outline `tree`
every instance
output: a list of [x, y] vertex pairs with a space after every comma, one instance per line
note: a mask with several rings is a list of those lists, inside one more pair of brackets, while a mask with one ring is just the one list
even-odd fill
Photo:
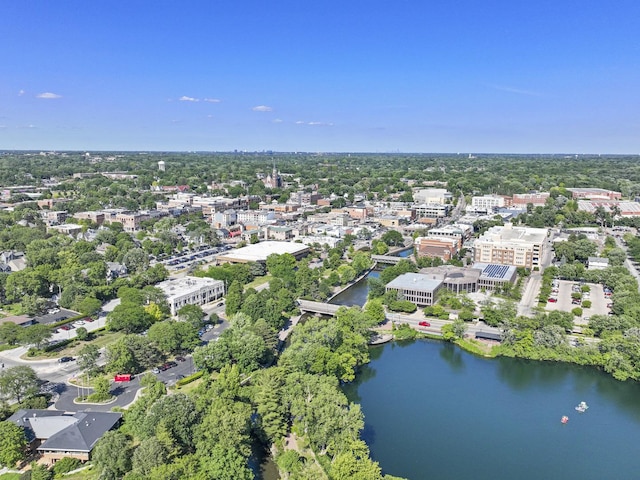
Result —
[[0, 325], [0, 341], [9, 345], [16, 345], [20, 340], [23, 332], [23, 328], [11, 322], [5, 322]]
[[124, 302], [115, 307], [113, 311], [108, 314], [107, 319], [107, 326], [109, 330], [116, 331], [123, 331], [127, 333], [141, 332], [149, 327], [152, 323], [152, 319], [142, 306], [128, 302]]
[[142, 475], [148, 476], [153, 468], [157, 467], [163, 464], [167, 461], [167, 451], [159, 440], [154, 436], [142, 441], [135, 451], [133, 457], [133, 471]]
[[16, 463], [25, 457], [27, 442], [26, 436], [23, 428], [11, 422], [3, 421], [0, 424], [0, 465], [10, 468], [14, 467]]
[[30, 479], [33, 480], [49, 480], [53, 477], [53, 473], [44, 465], [35, 463], [37, 462], [32, 462], [31, 465], [31, 471], [30, 469], [31, 474]]
[[0, 398], [7, 400], [15, 399], [19, 404], [25, 398], [36, 395], [39, 390], [39, 380], [34, 370], [28, 366], [17, 366], [3, 370], [0, 374]]
[[101, 471], [100, 479], [111, 480], [116, 480], [121, 478], [131, 469], [132, 449], [131, 443], [126, 435], [117, 431], [110, 431], [105, 433], [102, 437], [96, 444], [92, 454], [92, 459], [95, 464]]
[[390, 230], [386, 232], [386, 233], [382, 235], [381, 239], [386, 245], [393, 246], [397, 246], [404, 245], [404, 241], [403, 237], [401, 233], [395, 230]]
[[94, 388], [92, 394], [88, 397], [92, 401], [99, 402], [103, 402], [110, 399], [112, 396], [110, 392], [110, 382], [106, 377], [102, 376], [94, 380]]
[[183, 351], [191, 351], [200, 343], [196, 329], [192, 324], [184, 322], [168, 321], [164, 321], [156, 323], [150, 327], [148, 334], [148, 338], [157, 345], [161, 351], [169, 353], [177, 353]]
[[64, 457], [56, 462], [53, 467], [53, 472], [56, 477], [60, 477], [67, 473], [72, 471], [78, 468], [82, 465], [81, 461], [75, 458], [69, 457]]
[[41, 324], [34, 325], [24, 328], [21, 337], [21, 343], [29, 345], [33, 345], [37, 348], [40, 348], [42, 344], [46, 341], [51, 338], [52, 334], [51, 328], [49, 326]]
[[78, 327], [76, 330], [76, 338], [81, 341], [86, 341], [89, 337], [89, 333], [85, 327]]
[[90, 296], [86, 296], [79, 301], [74, 304], [76, 310], [84, 315], [88, 316], [92, 316], [97, 315], [100, 310], [102, 306], [102, 302], [94, 297]]
[[124, 255], [122, 261], [125, 266], [129, 272], [134, 273], [140, 273], [147, 269], [149, 265], [149, 259], [147, 253], [143, 249], [139, 248], [132, 248]]
[[91, 376], [98, 370], [97, 361], [100, 355], [99, 348], [95, 345], [91, 344], [87, 344], [82, 347], [78, 353], [77, 364], [81, 370], [85, 372]]
[[241, 284], [235, 279], [231, 284], [228, 290], [226, 298], [225, 307], [225, 314], [229, 316], [233, 315], [239, 311], [242, 305], [243, 299], [243, 290]]
[[224, 447], [220, 445], [215, 445], [211, 450], [210, 454], [205, 458], [203, 468], [206, 478], [210, 478], [218, 480], [252, 480], [255, 478], [253, 473], [247, 466], [247, 460], [232, 447]]
[[187, 304], [180, 308], [177, 312], [178, 319], [185, 322], [189, 323], [197, 329], [201, 329], [205, 315], [205, 313], [199, 305]]

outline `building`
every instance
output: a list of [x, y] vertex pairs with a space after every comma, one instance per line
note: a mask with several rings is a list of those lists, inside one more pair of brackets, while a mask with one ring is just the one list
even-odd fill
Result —
[[284, 242], [276, 241], [266, 241], [246, 246], [226, 253], [222, 255], [218, 256], [218, 262], [223, 263], [247, 263], [254, 262], [265, 263], [268, 256], [272, 254], [283, 254], [288, 253], [294, 256], [298, 260], [308, 254], [310, 250], [308, 246], [301, 243]]
[[601, 200], [578, 200], [578, 210], [588, 212], [594, 214], [598, 207], [603, 207], [605, 211], [620, 217], [633, 217], [640, 216], [640, 203], [631, 201]]
[[571, 192], [573, 199], [581, 199], [604, 200], [620, 200], [622, 196], [621, 192], [619, 192], [598, 188], [566, 188], [567, 191]]
[[426, 189], [420, 189], [413, 192], [413, 198], [415, 203], [431, 203], [444, 204], [451, 201], [453, 197], [452, 194], [445, 189], [439, 188], [430, 188]]
[[512, 198], [512, 206], [519, 208], [525, 209], [529, 203], [535, 207], [540, 206], [544, 206], [547, 200], [550, 196], [550, 192], [537, 192], [539, 193], [514, 194]]
[[87, 220], [93, 223], [100, 225], [104, 224], [105, 218], [105, 213], [98, 211], [88, 211], [84, 212], [80, 212], [73, 214], [73, 218], [77, 220]]
[[470, 293], [476, 292], [478, 288], [478, 279], [481, 273], [478, 269], [459, 267], [448, 265], [443, 265], [436, 267], [430, 267], [421, 269], [419, 273], [427, 275], [434, 279], [441, 278], [443, 282], [443, 287], [457, 294], [465, 292]]
[[458, 240], [458, 249], [462, 248], [463, 243], [473, 235], [473, 225], [457, 224], [453, 224], [451, 225], [447, 225], [437, 228], [433, 228], [428, 231], [428, 237], [437, 237], [452, 238]]
[[68, 224], [55, 225], [47, 227], [47, 232], [57, 232], [68, 235], [74, 237], [78, 235], [78, 234], [82, 232], [83, 226], [81, 225], [68, 223]]
[[63, 411], [51, 410], [21, 409], [12, 415], [7, 421], [16, 424], [24, 429], [31, 450], [39, 452], [47, 465], [52, 465], [64, 457], [76, 458], [84, 462], [90, 460], [92, 451], [96, 443], [105, 433], [119, 425], [122, 417], [122, 413], [108, 412], [79, 412], [71, 414]]
[[411, 302], [419, 306], [428, 306], [433, 305], [436, 299], [437, 292], [442, 288], [444, 283], [442, 277], [438, 275], [428, 275], [413, 273], [406, 273], [401, 275], [386, 285], [386, 292], [393, 291], [397, 292], [398, 297]]
[[545, 245], [548, 233], [547, 229], [521, 227], [514, 227], [509, 222], [503, 226], [496, 226], [492, 227], [474, 242], [474, 260], [481, 263], [507, 265], [530, 268], [540, 267], [544, 252]]
[[460, 246], [459, 239], [447, 237], [429, 236], [423, 237], [417, 237], [414, 241], [414, 247], [418, 256], [437, 258], [441, 258], [445, 262], [457, 255]]
[[236, 214], [237, 222], [239, 223], [253, 225], [263, 225], [275, 221], [276, 217], [274, 212], [266, 210], [245, 210], [243, 211], [237, 211]]
[[180, 308], [186, 305], [203, 305], [214, 301], [224, 296], [225, 292], [224, 282], [205, 277], [201, 278], [197, 277], [186, 276], [181, 278], [173, 278], [159, 283], [155, 286], [162, 290], [166, 296], [171, 310], [171, 314], [175, 316]]
[[290, 240], [294, 238], [294, 230], [292, 227], [282, 226], [268, 226], [266, 230], [268, 239], [280, 241], [286, 241]]
[[450, 206], [445, 204], [431, 203], [427, 203], [423, 204], [414, 205], [413, 210], [415, 210], [415, 217], [419, 219], [422, 218], [442, 218], [447, 216], [449, 212]]
[[517, 270], [516, 266], [476, 263], [471, 267], [474, 269], [481, 272], [479, 277], [477, 286], [478, 290], [482, 290], [493, 291], [507, 283], [514, 284], [517, 278]]
[[149, 214], [139, 213], [120, 213], [116, 215], [115, 220], [116, 222], [120, 222], [123, 226], [124, 231], [130, 233], [136, 232], [140, 230], [142, 222], [151, 218]]
[[609, 259], [600, 257], [588, 257], [587, 268], [589, 270], [603, 270], [609, 267]]
[[282, 178], [276, 167], [275, 163], [274, 161], [273, 168], [271, 174], [266, 176], [263, 180], [265, 187], [274, 189], [282, 187]]
[[472, 210], [478, 212], [492, 212], [496, 208], [500, 208], [506, 206], [505, 197], [497, 195], [485, 195], [483, 196], [473, 196], [471, 204]]

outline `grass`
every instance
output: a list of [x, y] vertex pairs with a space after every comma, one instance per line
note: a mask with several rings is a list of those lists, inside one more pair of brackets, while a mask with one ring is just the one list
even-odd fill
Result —
[[2, 475], [0, 475], [0, 480], [19, 480], [21, 475], [20, 473], [6, 473]]
[[80, 341], [78, 340], [68, 345], [60, 350], [56, 350], [49, 352], [44, 352], [36, 356], [25, 358], [31, 360], [57, 358], [63, 356], [77, 356], [79, 352], [85, 345], [90, 344], [97, 346], [99, 349], [115, 342], [126, 334], [119, 332], [100, 332], [94, 339], [87, 341]]
[[18, 347], [18, 345], [13, 345], [4, 344], [0, 345], [0, 352], [3, 351], [10, 350]]
[[256, 288], [259, 286], [269, 282], [273, 277], [272, 275], [268, 274], [267, 275], [260, 277], [255, 278], [252, 282], [248, 283], [245, 287], [245, 290], [249, 288]]

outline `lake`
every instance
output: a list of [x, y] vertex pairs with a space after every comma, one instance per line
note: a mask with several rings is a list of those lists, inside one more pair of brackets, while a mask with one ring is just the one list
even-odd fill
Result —
[[[640, 457], [637, 445], [640, 438], [640, 384], [622, 383], [594, 369], [566, 364], [537, 362], [506, 358], [486, 359], [471, 355], [448, 343], [420, 339], [405, 345], [394, 343], [372, 348], [372, 362], [363, 369], [354, 383], [345, 387], [345, 392], [352, 401], [360, 403], [365, 415], [364, 439], [370, 447], [372, 458], [379, 462], [384, 472], [414, 480], [458, 479], [525, 480], [571, 479], [590, 480], [639, 478], [640, 474]], [[582, 415], [573, 408], [584, 399], [590, 408]], [[559, 421], [564, 414], [570, 418], [565, 426]]]

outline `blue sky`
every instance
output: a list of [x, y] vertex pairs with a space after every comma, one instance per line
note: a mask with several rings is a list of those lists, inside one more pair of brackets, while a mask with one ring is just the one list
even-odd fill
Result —
[[640, 153], [640, 1], [546, 0], [529, 1], [479, 0], [276, 0], [194, 1], [6, 0], [0, 11], [0, 149], [148, 150], [237, 150], [393, 152]]

